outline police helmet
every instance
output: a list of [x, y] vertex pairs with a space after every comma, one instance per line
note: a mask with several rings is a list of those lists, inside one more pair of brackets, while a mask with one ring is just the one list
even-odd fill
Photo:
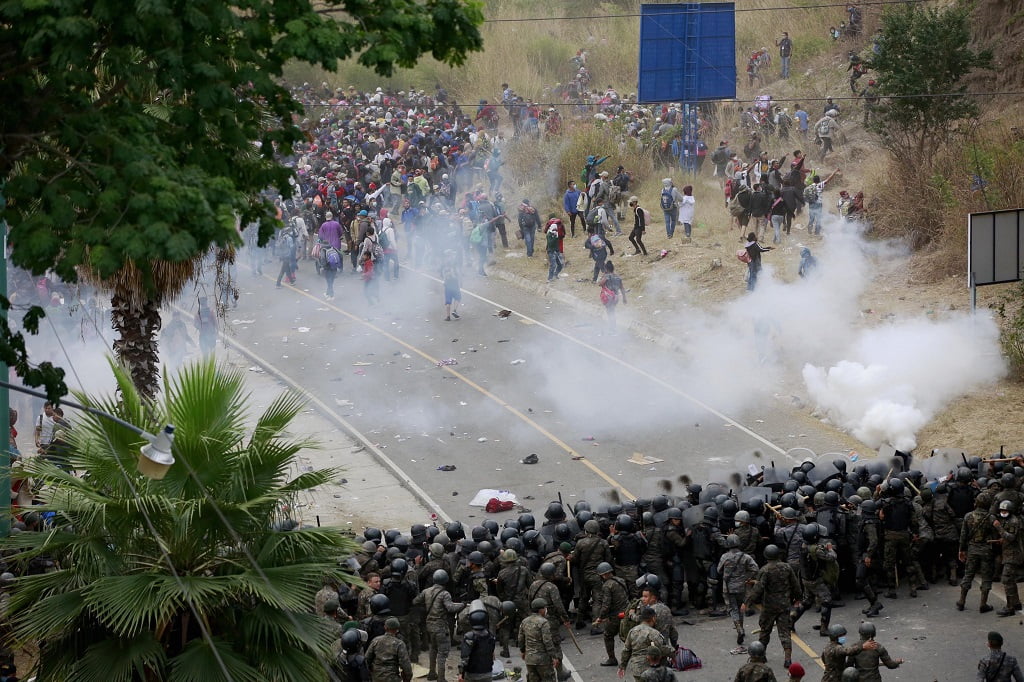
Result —
[[1014, 503], [1010, 500], [1004, 500], [999, 503], [998, 508], [999, 512], [1006, 512], [1013, 513], [1014, 509]]
[[793, 493], [797, 491], [800, 487], [802, 483], [792, 479], [788, 479], [783, 485], [783, 493]]
[[489, 532], [485, 527], [481, 526], [474, 526], [471, 531], [471, 539], [475, 542], [481, 542], [489, 536]]
[[401, 553], [406, 553], [409, 549], [412, 543], [411, 539], [407, 536], [403, 535], [398, 535], [391, 544], [391, 546], [397, 549]]
[[387, 545], [390, 546], [394, 544], [394, 543], [401, 534], [400, 530], [394, 529], [390, 529], [384, 532], [384, 539]]
[[824, 492], [819, 492], [815, 493], [812, 499], [815, 507], [823, 506], [826, 501], [826, 497]]
[[861, 497], [866, 500], [872, 497], [872, 490], [866, 486], [862, 486], [857, 489], [857, 494]]
[[486, 529], [488, 533], [490, 538], [494, 537], [499, 533], [500, 528], [497, 522], [490, 519], [488, 519], [483, 521], [481, 525]]
[[569, 526], [565, 523], [560, 523], [556, 526], [554, 536], [556, 541], [560, 543], [563, 542], [567, 542], [571, 540], [573, 536], [573, 534]]
[[449, 575], [445, 570], [441, 569], [436, 569], [433, 574], [432, 579], [434, 585], [444, 585], [448, 584], [449, 580]]
[[495, 547], [494, 543], [487, 540], [484, 540], [478, 543], [477, 549], [485, 558], [490, 557], [494, 554]]
[[389, 615], [391, 612], [389, 598], [383, 594], [376, 594], [370, 597], [369, 604], [371, 613], [375, 615]]
[[545, 562], [540, 566], [539, 571], [539, 576], [549, 579], [555, 577], [556, 569], [554, 564], [549, 562]]
[[780, 504], [785, 507], [796, 508], [799, 504], [797, 497], [794, 493], [790, 492], [785, 494], [781, 496], [780, 500]]
[[781, 514], [784, 519], [789, 520], [794, 520], [798, 518], [798, 514], [797, 510], [792, 507], [788, 506], [783, 508]]
[[426, 540], [427, 532], [427, 527], [423, 524], [413, 524], [410, 528], [410, 535], [412, 542], [418, 544], [423, 542]]
[[738, 505], [736, 501], [732, 499], [728, 499], [722, 504], [721, 508], [722, 514], [726, 517], [733, 517], [737, 513], [738, 509]]
[[451, 540], [456, 542], [465, 538], [465, 532], [460, 521], [452, 521], [446, 525], [445, 532]]
[[704, 511], [704, 520], [711, 522], [717, 522], [719, 518], [719, 510], [715, 507], [707, 507]]
[[376, 544], [380, 544], [382, 536], [382, 532], [376, 528], [366, 528], [363, 532], [363, 536], [366, 541], [370, 541]]
[[737, 525], [741, 523], [750, 523], [750, 513], [745, 510], [740, 510], [735, 513], [734, 520]]
[[508, 616], [515, 614], [517, 609], [515, 602], [511, 601], [503, 601], [501, 604], [501, 611], [503, 615]]
[[609, 517], [618, 517], [623, 511], [623, 506], [620, 504], [611, 504], [608, 509], [608, 513]]
[[812, 523], [804, 526], [801, 532], [805, 542], [809, 544], [813, 544], [817, 542], [819, 538], [819, 529], [818, 524]]
[[535, 520], [533, 514], [523, 514], [518, 517], [519, 528], [521, 532], [524, 532], [534, 528], [535, 526]]
[[583, 511], [592, 511], [591, 506], [589, 502], [585, 500], [580, 500], [574, 505], [573, 509], [574, 513], [578, 514]]
[[507, 529], [510, 528], [514, 529], [518, 531], [520, 530], [520, 525], [518, 519], [508, 519], [503, 523], [503, 527]]
[[483, 566], [486, 560], [482, 552], [478, 551], [473, 551], [469, 553], [467, 560], [470, 564], [478, 566]]
[[859, 670], [855, 667], [847, 667], [842, 673], [841, 682], [858, 682], [860, 679], [860, 674]]
[[526, 548], [537, 549], [538, 547], [540, 535], [539, 530], [531, 529], [522, 536], [523, 543]]
[[474, 629], [483, 629], [487, 627], [488, 623], [488, 614], [486, 610], [482, 610], [480, 611], [475, 611], [470, 613], [468, 617], [469, 625]]
[[888, 488], [890, 493], [895, 496], [902, 495], [904, 488], [904, 484], [902, 480], [898, 478], [893, 478], [888, 481]]
[[857, 507], [863, 502], [863, 498], [859, 495], [855, 494], [847, 498], [847, 502], [852, 506]]
[[666, 514], [668, 520], [677, 519], [682, 520], [682, 511], [676, 507], [672, 507], [667, 510]]
[[858, 631], [861, 637], [866, 638], [873, 638], [876, 634], [876, 629], [873, 623], [865, 621], [860, 624]]
[[633, 518], [625, 514], [621, 514], [616, 517], [615, 526], [616, 531], [626, 533], [631, 533], [634, 529]]
[[758, 640], [755, 640], [748, 645], [747, 650], [750, 657], [759, 657], [763, 658], [765, 655], [765, 645]]
[[833, 465], [839, 472], [844, 473], [847, 471], [847, 460], [840, 458], [835, 458], [832, 463]]
[[877, 503], [872, 499], [865, 499], [863, 503], [860, 506], [862, 513], [867, 516], [874, 515], [877, 511]]
[[402, 557], [402, 552], [397, 546], [392, 546], [387, 548], [385, 555], [386, 560], [389, 563], [395, 559]]
[[390, 567], [392, 576], [402, 578], [407, 572], [408, 568], [408, 564], [406, 560], [401, 558], [396, 558], [391, 563]]
[[593, 512], [589, 510], [582, 510], [576, 513], [576, 519], [579, 526], [582, 526], [594, 518]]
[[650, 589], [656, 593], [662, 586], [660, 578], [656, 574], [648, 573], [649, 574], [641, 575], [635, 582], [637, 589]]
[[506, 549], [501, 553], [499, 561], [504, 564], [510, 564], [518, 562], [518, 555], [515, 550], [511, 549]]
[[829, 637], [833, 639], [837, 639], [847, 634], [847, 629], [842, 625], [838, 624], [834, 624], [829, 628], [828, 633]]
[[513, 537], [508, 540], [505, 544], [505, 548], [513, 550], [520, 554], [524, 551], [524, 545], [522, 541], [519, 537]]
[[838, 492], [833, 491], [829, 491], [825, 493], [825, 505], [830, 506], [837, 506], [840, 500]]
[[550, 502], [544, 514], [546, 520], [553, 521], [559, 521], [565, 518], [565, 512], [561, 503], [557, 502]]
[[519, 531], [515, 528], [507, 527], [500, 530], [499, 541], [504, 545], [509, 539], [518, 537]]
[[658, 495], [653, 498], [652, 503], [652, 507], [654, 512], [658, 512], [666, 510], [669, 506], [669, 502], [668, 498], [664, 495]]
[[790, 479], [795, 482], [799, 486], [804, 485], [807, 481], [807, 477], [806, 473], [801, 470], [797, 470], [791, 474]]
[[781, 554], [781, 550], [778, 546], [773, 544], [768, 544], [764, 549], [764, 555], [766, 559], [775, 559], [779, 558]]
[[358, 629], [353, 628], [345, 631], [341, 636], [341, 644], [344, 651], [351, 653], [357, 651], [362, 642], [362, 638]]
[[1015, 478], [1013, 473], [1007, 472], [1002, 474], [1000, 479], [1000, 483], [1003, 488], [1007, 490], [1013, 488], [1015, 484]]
[[958, 467], [956, 474], [956, 478], [957, 482], [964, 483], [969, 483], [972, 478], [972, 474], [970, 469], [966, 467]]
[[584, 525], [584, 531], [589, 534], [596, 535], [600, 533], [600, 524], [596, 519], [592, 519], [587, 521]]
[[740, 548], [740, 538], [734, 534], [729, 534], [726, 539], [726, 547], [731, 549], [732, 548]]
[[604, 575], [610, 573], [614, 570], [612, 566], [609, 562], [600, 562], [595, 569], [598, 575]]

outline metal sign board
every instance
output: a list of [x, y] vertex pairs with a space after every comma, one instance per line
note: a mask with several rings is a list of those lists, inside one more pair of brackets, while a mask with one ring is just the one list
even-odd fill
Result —
[[734, 98], [736, 94], [735, 4], [727, 2], [641, 4], [638, 100], [644, 103], [677, 101], [690, 102]]
[[1021, 280], [1024, 275], [1024, 209], [1007, 210], [968, 214], [968, 285], [979, 286], [1012, 282]]

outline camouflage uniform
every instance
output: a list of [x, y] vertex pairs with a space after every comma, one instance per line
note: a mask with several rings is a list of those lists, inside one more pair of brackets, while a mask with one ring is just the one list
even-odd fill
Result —
[[561, 600], [561, 596], [555, 583], [539, 577], [531, 585], [527, 593], [529, 603], [538, 598], [545, 600], [548, 604], [547, 617], [550, 624], [552, 635], [558, 642], [562, 641], [559, 632], [561, 624], [568, 621], [568, 617]]
[[746, 594], [748, 585], [757, 573], [759, 568], [753, 558], [738, 548], [732, 548], [721, 557], [718, 567], [718, 572], [722, 581], [723, 591], [730, 616], [738, 633], [742, 633], [744, 612], [740, 609], [740, 605], [746, 603]]
[[661, 582], [660, 598], [664, 600], [668, 597], [667, 588], [669, 583], [665, 561], [665, 555], [667, 548], [667, 543], [664, 529], [652, 525], [646, 532], [647, 545], [643, 557], [643, 564], [647, 573], [657, 575]]
[[366, 662], [370, 669], [372, 682], [410, 682], [412, 678], [412, 669], [410, 657], [405, 643], [393, 635], [388, 633], [374, 639], [370, 644], [365, 655]]
[[315, 613], [319, 616], [324, 616], [324, 604], [332, 600], [339, 601], [339, 594], [336, 588], [329, 586], [324, 586], [315, 594]]
[[760, 540], [760, 534], [757, 528], [751, 524], [740, 522], [732, 532], [740, 539], [740, 551], [751, 556], [756, 555], [757, 550]]
[[602, 582], [601, 589], [596, 593], [593, 608], [595, 619], [604, 619], [603, 630], [604, 645], [609, 659], [615, 659], [614, 642], [619, 632], [620, 622], [619, 614], [628, 609], [628, 591], [625, 582], [620, 578], [612, 576]]
[[597, 591], [601, 589], [601, 578], [596, 572], [596, 568], [599, 563], [611, 561], [607, 542], [599, 536], [588, 533], [578, 541], [570, 556], [571, 563], [578, 567], [582, 576], [580, 587], [579, 602], [577, 606], [578, 623], [591, 616], [590, 604]]
[[532, 581], [532, 576], [529, 570], [520, 562], [512, 564], [506, 564], [498, 574], [495, 585], [498, 598], [503, 601], [512, 601], [516, 607], [516, 613], [505, 617], [505, 621], [497, 633], [502, 649], [502, 655], [506, 656], [510, 640], [518, 630], [520, 623], [530, 612], [530, 603], [526, 593]]
[[821, 538], [815, 545], [805, 545], [801, 563], [801, 578], [803, 591], [800, 608], [797, 612], [797, 618], [816, 603], [821, 606], [821, 621], [820, 626], [824, 631], [827, 627], [830, 619], [832, 604], [831, 590], [838, 575], [837, 555], [830, 547], [829, 541]]
[[634, 676], [636, 682], [640, 682], [643, 673], [650, 668], [646, 656], [647, 649], [653, 645], [660, 646], [664, 650], [668, 645], [663, 635], [647, 623], [640, 623], [631, 629], [627, 635], [625, 640], [619, 665], [619, 670], [625, 670]]
[[959, 608], [963, 608], [968, 593], [973, 583], [975, 575], [980, 573], [981, 585], [981, 608], [986, 608], [988, 596], [992, 586], [994, 565], [994, 544], [990, 541], [999, 539], [999, 533], [992, 525], [988, 509], [980, 508], [969, 513], [963, 519], [959, 541], [959, 552], [966, 554], [965, 571], [961, 585], [961, 596], [957, 604]]
[[379, 592], [369, 588], [365, 588], [359, 592], [356, 612], [355, 616], [356, 620], [363, 620], [373, 615], [370, 609], [369, 600]]
[[1007, 519], [999, 518], [1000, 526], [998, 530], [1003, 541], [1002, 558], [1003, 564], [1001, 581], [1005, 591], [1008, 609], [1018, 610], [1022, 607], [1017, 585], [1024, 563], [1024, 523], [1019, 515], [1011, 514]]
[[455, 613], [462, 609], [465, 605], [453, 601], [451, 595], [443, 585], [434, 585], [418, 595], [413, 604], [425, 606], [426, 612], [426, 626], [425, 630], [426, 642], [429, 646], [429, 669], [430, 673], [436, 674], [438, 680], [444, 680], [445, 666], [451, 645], [451, 634], [450, 615]]
[[[882, 682], [879, 667], [883, 663], [887, 668], [892, 669], [898, 668], [900, 664], [896, 663], [889, 655], [885, 647], [880, 645], [876, 650], [863, 649], [858, 653], [851, 657], [851, 664], [856, 667], [860, 675], [859, 682]], [[863, 640], [859, 643], [862, 645], [867, 640]]]
[[655, 619], [654, 628], [660, 632], [671, 645], [674, 649], [678, 641], [678, 635], [671, 609], [664, 603], [659, 601], [649, 605], [655, 612]]
[[752, 656], [747, 663], [742, 666], [738, 671], [733, 682], [778, 682], [772, 670], [767, 664], [765, 658]]
[[751, 602], [760, 602], [764, 605], [759, 618], [760, 635], [759, 639], [766, 647], [769, 643], [772, 627], [777, 627], [779, 637], [787, 660], [791, 659], [792, 644], [791, 639], [792, 624], [790, 610], [794, 602], [799, 600], [801, 592], [800, 581], [790, 565], [777, 560], [771, 560], [759, 570], [749, 596]]
[[623, 578], [626, 582], [632, 596], [636, 590], [635, 583], [639, 575], [639, 569], [646, 547], [646, 540], [639, 534], [628, 532], [618, 532], [609, 537], [609, 548], [616, 576]]
[[889, 594], [891, 599], [895, 595], [895, 591], [898, 563], [905, 567], [905, 582], [911, 586], [911, 596], [916, 596], [916, 587], [924, 582], [911, 555], [911, 545], [912, 535], [918, 534], [922, 520], [920, 513], [912, 503], [904, 497], [890, 497], [884, 501], [882, 509], [884, 516], [882, 523], [884, 530], [884, 556], [883, 563], [886, 579], [891, 587]]
[[562, 660], [562, 652], [554, 638], [548, 620], [544, 617], [535, 613], [524, 619], [520, 626], [518, 637], [518, 646], [527, 669], [526, 682], [555, 682], [556, 676], [554, 662]]
[[847, 658], [861, 652], [864, 641], [845, 646], [831, 639], [822, 652], [821, 659], [824, 669], [823, 676], [820, 682], [841, 682], [842, 673], [846, 667]]
[[559, 549], [548, 554], [543, 561], [547, 563], [552, 563], [555, 567], [555, 576], [553, 581], [558, 589], [564, 609], [567, 613], [573, 596], [573, 591], [570, 573], [570, 566], [566, 559], [567, 555], [562, 553]]
[[676, 682], [676, 678], [673, 671], [665, 665], [661, 664], [656, 667], [650, 668], [641, 675], [642, 682]]

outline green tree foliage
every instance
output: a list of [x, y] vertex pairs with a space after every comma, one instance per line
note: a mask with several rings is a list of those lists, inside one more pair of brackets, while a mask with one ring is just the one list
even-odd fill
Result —
[[964, 79], [972, 70], [989, 68], [992, 58], [989, 50], [975, 51], [970, 47], [969, 5], [962, 3], [942, 8], [927, 7], [919, 3], [906, 3], [889, 8], [883, 15], [878, 54], [871, 58], [871, 68], [875, 71], [879, 94], [883, 97], [870, 128], [881, 136], [883, 143], [897, 156], [917, 162], [929, 162], [939, 145], [948, 140], [954, 131], [956, 122], [977, 115], [977, 104], [968, 94]]
[[[144, 284], [155, 288], [150, 263], [189, 261], [215, 246], [239, 244], [238, 223], [258, 222], [264, 242], [276, 227], [272, 206], [258, 193], [271, 186], [287, 192], [289, 171], [274, 161], [273, 153], [287, 154], [303, 134], [297, 123], [301, 107], [279, 80], [285, 63], [292, 59], [334, 70], [339, 60], [357, 56], [360, 63], [386, 76], [397, 66], [410, 68], [424, 52], [448, 64], [461, 65], [468, 52], [481, 49], [482, 7], [474, 0], [287, 0], [149, 0], [127, 3], [116, 0], [2, 0], [0, 9], [0, 192], [5, 200], [0, 215], [9, 224], [12, 262], [37, 274], [50, 270], [66, 281], [75, 282], [84, 268], [101, 280], [112, 278], [125, 263], [134, 263]], [[0, 352], [13, 365], [26, 370], [22, 349], [6, 335], [0, 341]], [[50, 375], [46, 387], [57, 390], [60, 376]]]
[[[209, 361], [189, 367], [166, 383], [161, 403], [154, 405], [137, 392], [127, 372], [115, 367], [119, 396], [79, 397], [83, 404], [105, 410], [154, 433], [168, 422], [176, 425], [175, 463], [162, 481], [149, 481], [134, 470], [142, 439], [122, 425], [85, 413], [70, 433], [67, 460], [77, 476], [40, 457], [26, 460], [24, 473], [41, 485], [39, 513], [54, 512], [52, 529], [16, 534], [3, 542], [9, 560], [28, 568], [11, 591], [9, 621], [15, 642], [41, 642], [38, 679], [116, 682], [132, 680], [325, 680], [337, 632], [311, 609], [325, 575], [341, 579], [338, 560], [350, 554], [355, 544], [337, 528], [293, 527], [282, 514], [283, 505], [337, 477], [338, 470], [298, 471], [298, 454], [311, 443], [287, 436], [290, 422], [304, 408], [301, 399], [286, 393], [272, 403], [249, 430], [246, 425], [247, 395], [240, 372], [220, 369]], [[57, 567], [44, 571], [47, 560]]]

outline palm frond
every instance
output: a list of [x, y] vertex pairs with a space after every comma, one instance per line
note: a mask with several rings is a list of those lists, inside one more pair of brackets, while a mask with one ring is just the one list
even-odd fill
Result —
[[131, 638], [108, 639], [98, 642], [87, 649], [78, 666], [76, 679], [87, 680], [105, 680], [111, 682], [125, 682], [154, 678], [146, 672], [160, 670], [167, 664], [166, 656], [160, 643], [150, 632], [142, 632]]
[[[213, 682], [225, 679], [225, 671], [235, 682], [266, 682], [258, 670], [232, 649], [230, 640], [214, 637], [212, 644], [202, 639], [192, 640], [181, 653], [171, 661], [171, 672], [168, 682]], [[221, 669], [222, 663], [226, 670]]]

